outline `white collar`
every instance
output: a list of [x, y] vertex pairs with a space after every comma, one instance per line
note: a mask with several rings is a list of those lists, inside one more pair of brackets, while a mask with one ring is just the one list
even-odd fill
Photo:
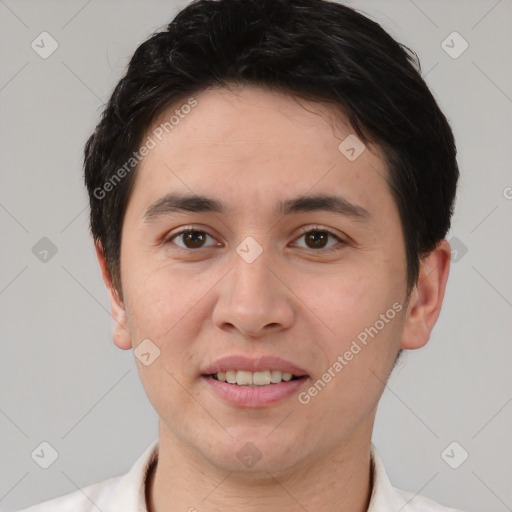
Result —
[[[461, 512], [454, 509], [446, 508], [427, 498], [394, 488], [391, 483], [375, 447], [372, 442], [371, 449], [371, 456], [373, 476], [373, 483], [370, 504], [367, 512]], [[134, 464], [129, 472], [120, 477], [110, 497], [108, 507], [105, 512], [146, 512], [145, 489], [148, 471], [152, 464], [157, 461], [159, 443], [157, 439], [148, 447]]]

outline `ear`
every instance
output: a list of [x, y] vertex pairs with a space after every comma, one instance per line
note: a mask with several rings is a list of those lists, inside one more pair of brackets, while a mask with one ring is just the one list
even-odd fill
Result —
[[402, 349], [417, 349], [423, 347], [428, 341], [432, 330], [440, 314], [449, 272], [451, 256], [451, 248], [447, 240], [442, 240], [437, 246], [420, 264], [420, 271], [417, 283], [412, 291], [408, 306], [400, 345]]
[[115, 322], [113, 334], [113, 340], [115, 345], [119, 348], [124, 350], [128, 350], [132, 348], [132, 343], [126, 319], [126, 313], [123, 301], [121, 300], [117, 291], [113, 285], [109, 270], [107, 265], [107, 261], [103, 250], [101, 246], [100, 242], [95, 242], [95, 248], [96, 254], [102, 274], [103, 280], [109, 295], [113, 321]]

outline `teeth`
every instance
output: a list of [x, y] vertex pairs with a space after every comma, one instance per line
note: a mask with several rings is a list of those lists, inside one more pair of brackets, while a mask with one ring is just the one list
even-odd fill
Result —
[[257, 372], [229, 370], [227, 371], [221, 371], [215, 374], [219, 381], [246, 386], [264, 386], [270, 384], [276, 384], [284, 381], [286, 382], [291, 380], [293, 376], [291, 373], [283, 372], [276, 370], [259, 371]]
[[271, 372], [269, 371], [264, 371], [262, 372], [254, 372], [252, 375], [252, 383], [255, 385], [267, 385], [271, 383]]
[[272, 371], [271, 372], [271, 382], [273, 383], [277, 383], [281, 382], [282, 378], [282, 372], [280, 371], [274, 370]]
[[252, 385], [253, 383], [253, 379], [252, 372], [244, 371], [237, 371], [236, 374], [236, 383], [239, 385]]

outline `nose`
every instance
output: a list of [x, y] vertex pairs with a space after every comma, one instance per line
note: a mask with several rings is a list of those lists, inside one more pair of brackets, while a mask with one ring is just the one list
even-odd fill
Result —
[[234, 260], [234, 267], [221, 282], [219, 296], [213, 311], [213, 321], [216, 326], [222, 329], [237, 330], [248, 337], [260, 338], [268, 334], [289, 328], [293, 323], [295, 314], [293, 300], [294, 296], [285, 277], [271, 257], [270, 250], [264, 250], [258, 258], [251, 262], [245, 260], [236, 253]]

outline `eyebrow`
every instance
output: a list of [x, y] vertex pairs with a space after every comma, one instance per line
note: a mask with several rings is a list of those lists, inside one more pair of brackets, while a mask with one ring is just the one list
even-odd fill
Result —
[[[322, 211], [331, 212], [345, 216], [358, 221], [367, 221], [370, 217], [369, 212], [361, 206], [352, 203], [342, 196], [322, 194], [304, 195], [278, 202], [274, 211], [276, 215], [284, 216], [303, 212]], [[221, 201], [206, 196], [194, 194], [187, 195], [175, 194], [168, 194], [154, 202], [144, 214], [144, 221], [151, 221], [171, 213], [187, 211], [200, 213], [207, 212], [227, 214], [228, 210]]]

